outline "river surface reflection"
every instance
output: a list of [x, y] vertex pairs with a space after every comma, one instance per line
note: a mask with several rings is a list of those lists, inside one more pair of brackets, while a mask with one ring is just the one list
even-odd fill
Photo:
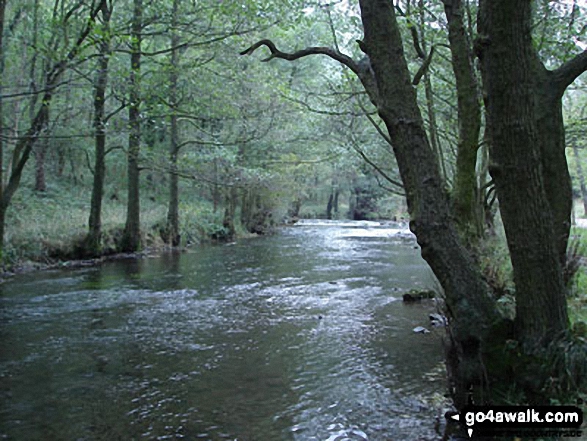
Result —
[[232, 244], [194, 248], [186, 253], [165, 254], [155, 258], [109, 262], [96, 267], [65, 271], [52, 271], [18, 276], [0, 286], [0, 438], [19, 440], [160, 440], [169, 439], [263, 441], [424, 440], [438, 439], [433, 423], [438, 412], [429, 402], [443, 392], [442, 359], [439, 331], [423, 335], [411, 331], [416, 326], [427, 326], [433, 303], [403, 305], [400, 292], [415, 287], [432, 288], [432, 277], [411, 236], [397, 225], [362, 222], [304, 222], [281, 230], [277, 235], [244, 240]]

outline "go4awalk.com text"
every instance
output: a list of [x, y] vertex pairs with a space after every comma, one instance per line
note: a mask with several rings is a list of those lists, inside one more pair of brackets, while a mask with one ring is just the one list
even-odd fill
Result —
[[548, 436], [581, 437], [581, 425], [583, 421], [583, 412], [579, 407], [571, 406], [468, 406], [459, 414], [450, 417], [465, 426], [470, 437], [477, 435], [522, 435], [526, 437], [544, 437]]

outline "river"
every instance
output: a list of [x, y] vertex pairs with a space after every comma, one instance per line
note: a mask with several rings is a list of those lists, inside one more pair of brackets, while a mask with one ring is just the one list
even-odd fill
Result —
[[434, 281], [412, 237], [397, 225], [365, 222], [302, 221], [297, 226], [282, 228], [277, 235], [241, 240], [233, 244], [205, 246], [149, 258], [113, 261], [82, 269], [45, 271], [16, 276], [0, 285], [0, 440], [163, 440], [167, 439], [260, 441], [427, 440], [440, 438], [433, 428], [438, 412], [431, 403], [444, 392], [440, 329], [424, 335], [412, 332], [415, 326], [429, 327], [428, 314], [435, 311], [433, 303], [403, 304], [400, 293], [411, 288], [432, 288]]

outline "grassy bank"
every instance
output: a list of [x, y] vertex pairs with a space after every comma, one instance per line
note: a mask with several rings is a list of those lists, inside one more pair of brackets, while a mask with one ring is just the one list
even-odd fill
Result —
[[[37, 193], [26, 187], [20, 188], [8, 213], [3, 260], [4, 269], [9, 270], [27, 262], [52, 263], [72, 255], [76, 245], [87, 234], [90, 205], [86, 190], [80, 191], [53, 184], [43, 193]], [[188, 202], [183, 202], [180, 206], [180, 231], [182, 238], [182, 247], [209, 241], [222, 230], [222, 215], [218, 210], [215, 214], [210, 202], [191, 197]], [[104, 198], [102, 213], [103, 249], [105, 254], [112, 254], [116, 252], [116, 243], [124, 228], [126, 215], [126, 202], [120, 192], [107, 192], [108, 196]], [[141, 200], [141, 226], [144, 247], [161, 247], [165, 246], [160, 236], [160, 228], [166, 224], [167, 204], [163, 197], [159, 197], [155, 194], [147, 196]]]

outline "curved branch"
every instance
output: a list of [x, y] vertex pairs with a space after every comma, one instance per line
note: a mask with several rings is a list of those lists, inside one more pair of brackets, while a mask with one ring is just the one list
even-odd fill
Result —
[[587, 71], [587, 50], [584, 51], [565, 63], [557, 69], [553, 71], [560, 93], [563, 93], [567, 87], [571, 85], [578, 76]]
[[[275, 58], [283, 59], [289, 61], [293, 61], [311, 55], [325, 55], [337, 61], [347, 67], [354, 73], [355, 73], [363, 85], [371, 100], [375, 105], [378, 100], [378, 92], [375, 80], [369, 61], [368, 56], [358, 62], [346, 55], [338, 51], [328, 47], [310, 47], [291, 53], [283, 52], [277, 49], [274, 43], [268, 39], [262, 39], [239, 54], [242, 55], [250, 55], [261, 46], [265, 46], [270, 50], [271, 54], [266, 58], [260, 61], [267, 62]], [[360, 47], [362, 42], [357, 41]]]
[[336, 50], [326, 47], [311, 47], [300, 50], [293, 53], [288, 53], [278, 50], [273, 42], [267, 39], [263, 39], [253, 45], [239, 54], [242, 55], [250, 55], [257, 49], [262, 46], [266, 46], [270, 51], [272, 55], [260, 61], [267, 62], [275, 58], [284, 59], [288, 61], [293, 61], [310, 55], [314, 55], [318, 54], [325, 55], [341, 63], [351, 69], [355, 74], [359, 75], [359, 65], [350, 57], [341, 53]]

